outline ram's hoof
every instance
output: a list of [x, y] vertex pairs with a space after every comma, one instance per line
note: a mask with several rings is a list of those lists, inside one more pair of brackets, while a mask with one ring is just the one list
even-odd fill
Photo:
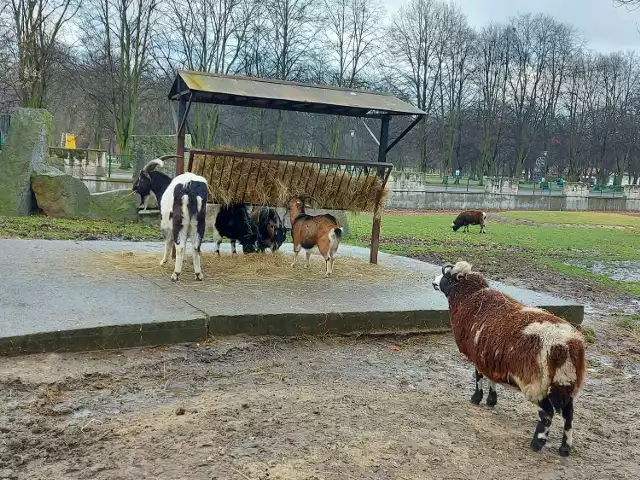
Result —
[[173, 281], [177, 281], [179, 277], [179, 274], [178, 274], [174, 272], [171, 276], [171, 280]]
[[[543, 448], [546, 443], [546, 439], [541, 439], [537, 438], [534, 436], [531, 441], [530, 445], [532, 450], [538, 452]], [[536, 435], [535, 432], [534, 435]]]

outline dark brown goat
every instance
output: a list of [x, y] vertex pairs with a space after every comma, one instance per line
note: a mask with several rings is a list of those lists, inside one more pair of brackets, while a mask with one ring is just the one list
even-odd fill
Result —
[[480, 232], [482, 233], [486, 233], [485, 227], [486, 223], [487, 214], [484, 212], [476, 210], [467, 210], [460, 213], [451, 225], [454, 232], [458, 230], [459, 228], [464, 227], [463, 231], [469, 232], [469, 225], [481, 225]]
[[511, 297], [491, 288], [480, 273], [471, 272], [471, 265], [466, 262], [458, 262], [455, 266], [447, 265], [442, 268], [442, 274], [433, 280], [433, 287], [446, 295], [449, 305], [452, 330], [458, 349], [475, 365], [476, 387], [471, 400], [478, 405], [483, 397], [483, 378], [487, 378], [489, 382], [487, 405], [492, 406], [498, 402], [494, 383], [506, 384], [520, 390], [526, 399], [538, 405], [540, 418], [531, 441], [531, 448], [538, 451], [545, 445], [554, 412], [561, 412], [565, 420], [563, 437], [559, 452], [563, 457], [571, 453], [572, 440], [573, 401], [583, 385], [586, 370], [585, 347], [582, 335], [568, 322], [540, 308], [527, 307]]
[[297, 256], [301, 248], [305, 249], [306, 261], [306, 267], [310, 267], [310, 256], [315, 246], [325, 260], [325, 277], [332, 273], [335, 254], [339, 246], [342, 230], [337, 220], [330, 214], [312, 216], [305, 214], [305, 206], [303, 198], [299, 197], [294, 197], [289, 203], [288, 207], [290, 212], [291, 228], [294, 252], [294, 257], [292, 266], [295, 266]]
[[281, 218], [275, 208], [258, 206], [254, 206], [250, 215], [251, 219], [257, 226], [259, 235], [258, 242], [258, 251], [263, 252], [268, 248], [273, 252], [277, 251], [286, 239], [286, 231]]

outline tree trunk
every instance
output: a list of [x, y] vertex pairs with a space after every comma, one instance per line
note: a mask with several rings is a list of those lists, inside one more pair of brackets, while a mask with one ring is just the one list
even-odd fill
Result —
[[277, 128], [277, 132], [275, 148], [275, 154], [282, 154], [283, 150], [283, 133], [284, 115], [284, 111], [280, 110], [278, 112]]
[[330, 154], [331, 158], [335, 158], [338, 152], [340, 144], [340, 138], [342, 123], [342, 119], [337, 115], [332, 122], [331, 141], [331, 150]]

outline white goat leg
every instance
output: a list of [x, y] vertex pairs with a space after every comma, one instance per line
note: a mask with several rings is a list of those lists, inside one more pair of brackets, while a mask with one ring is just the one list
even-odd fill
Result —
[[173, 281], [177, 281], [182, 269], [184, 258], [187, 236], [187, 231], [184, 227], [180, 233], [178, 237], [178, 242], [179, 242], [176, 246], [176, 259], [174, 267], [174, 271], [171, 278]]
[[163, 257], [161, 261], [160, 260], [160, 265], [162, 265], [166, 264], [168, 260], [172, 250], [173, 244], [172, 233], [170, 232], [166, 234], [165, 243], [165, 249]]
[[196, 280], [201, 281], [204, 279], [201, 269], [201, 259], [200, 248], [202, 239], [200, 237], [197, 230], [197, 223], [191, 226], [191, 235], [193, 251], [193, 262], [195, 277]]
[[305, 266], [306, 268], [310, 268], [310, 261], [311, 253], [313, 253], [309, 250], [305, 250], [306, 263]]

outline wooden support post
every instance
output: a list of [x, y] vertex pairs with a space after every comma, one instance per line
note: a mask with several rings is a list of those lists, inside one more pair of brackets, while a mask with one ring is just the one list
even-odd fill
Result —
[[176, 175], [184, 174], [185, 141], [185, 123], [184, 118], [187, 111], [187, 102], [184, 95], [180, 97], [179, 104], [178, 116], [177, 139], [177, 144]]
[[[380, 212], [378, 211], [379, 207], [377, 205], [374, 215], [373, 220], [370, 253], [370, 263], [377, 264], [380, 230]], [[390, 116], [386, 115], [382, 117], [378, 158], [378, 162], [385, 162], [386, 160], [387, 149], [389, 137], [389, 130]]]

